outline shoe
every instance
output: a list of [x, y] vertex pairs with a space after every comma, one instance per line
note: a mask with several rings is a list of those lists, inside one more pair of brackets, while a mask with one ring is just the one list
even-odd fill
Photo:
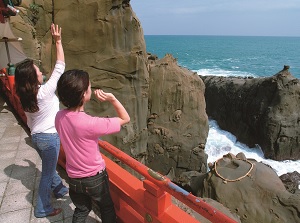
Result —
[[69, 190], [65, 185], [64, 186], [61, 182], [53, 191], [54, 196], [56, 199], [63, 198], [68, 192], [69, 194]]
[[62, 211], [62, 209], [60, 208], [56, 208], [58, 209], [54, 208], [54, 211], [53, 209], [52, 213], [48, 214], [47, 217], [50, 217], [55, 216], [61, 213]]
[[[67, 194], [68, 194], [69, 191], [68, 188], [61, 184], [63, 186], [57, 188], [61, 188], [59, 189], [60, 190], [56, 189], [53, 191], [54, 195], [55, 198], [58, 199], [62, 198]], [[59, 192], [61, 193], [56, 193]]]
[[54, 195], [56, 199], [58, 199], [62, 198], [67, 194], [68, 194], [69, 191], [67, 191], [63, 194], [60, 194]]

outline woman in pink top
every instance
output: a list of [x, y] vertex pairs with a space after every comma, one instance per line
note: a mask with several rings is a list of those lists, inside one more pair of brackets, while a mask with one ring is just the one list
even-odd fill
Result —
[[93, 92], [99, 101], [107, 101], [111, 103], [119, 116], [114, 118], [92, 117], [84, 112], [84, 105], [91, 99], [91, 86], [88, 73], [81, 70], [69, 70], [64, 73], [59, 80], [57, 89], [59, 99], [67, 108], [58, 112], [55, 119], [55, 126], [59, 134], [64, 151], [66, 155], [66, 169], [69, 179], [69, 195], [76, 208], [73, 215], [72, 223], [84, 222], [92, 208], [92, 199], [98, 205], [101, 213], [101, 219], [103, 223], [112, 223], [116, 222], [116, 216], [113, 202], [110, 195], [108, 175], [105, 169], [105, 163], [99, 151], [98, 142], [100, 136], [119, 132], [122, 125], [126, 124], [130, 121], [130, 117], [121, 103], [117, 100], [113, 94], [98, 89]]

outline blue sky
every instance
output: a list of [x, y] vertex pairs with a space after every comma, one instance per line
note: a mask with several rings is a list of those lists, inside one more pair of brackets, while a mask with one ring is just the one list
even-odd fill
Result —
[[131, 0], [131, 5], [134, 11], [141, 22], [145, 35], [235, 35], [258, 36], [300, 36], [300, 0], [207, 0]]

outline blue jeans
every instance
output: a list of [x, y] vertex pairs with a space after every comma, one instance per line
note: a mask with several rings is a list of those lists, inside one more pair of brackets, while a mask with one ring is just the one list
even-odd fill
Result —
[[96, 175], [91, 177], [81, 178], [69, 178], [69, 185], [70, 189], [69, 193], [70, 197], [76, 208], [73, 215], [72, 223], [84, 223], [89, 213], [92, 209], [92, 201], [93, 199], [100, 210], [102, 223], [116, 223], [116, 215], [113, 202], [110, 194], [109, 187], [109, 179], [106, 170], [104, 171]]
[[37, 217], [44, 217], [52, 213], [54, 209], [51, 204], [51, 196], [53, 191], [56, 198], [60, 198], [64, 196], [68, 191], [67, 187], [64, 186], [60, 177], [56, 171], [57, 162], [59, 153], [60, 145], [60, 141], [59, 137], [57, 133], [38, 133], [32, 135], [32, 142], [34, 147], [38, 153], [42, 161], [42, 170], [37, 199], [37, 204], [35, 208], [34, 215]]

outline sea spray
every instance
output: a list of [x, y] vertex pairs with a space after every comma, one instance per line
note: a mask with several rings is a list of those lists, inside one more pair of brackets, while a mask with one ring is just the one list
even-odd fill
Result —
[[295, 171], [299, 171], [300, 167], [300, 160], [295, 161], [287, 160], [281, 161], [277, 161], [269, 159], [265, 159], [262, 151], [259, 145], [253, 148], [251, 148], [244, 144], [238, 141], [234, 135], [229, 132], [220, 129], [216, 121], [214, 120], [209, 120], [209, 132], [208, 136], [205, 150], [208, 155], [208, 163], [213, 162], [220, 158], [224, 155], [230, 153], [235, 155], [241, 152], [244, 153], [247, 158], [251, 158], [266, 164], [270, 166], [274, 169], [278, 176], [280, 176], [286, 173], [290, 173]]

